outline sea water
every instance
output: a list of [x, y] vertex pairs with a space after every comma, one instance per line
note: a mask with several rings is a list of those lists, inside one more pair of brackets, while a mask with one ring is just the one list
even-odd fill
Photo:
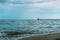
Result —
[[31, 20], [0, 20], [0, 32], [13, 31], [18, 31], [23, 32], [21, 31], [25, 32], [23, 31], [27, 32], [31, 32], [33, 34], [21, 34], [17, 36], [19, 37], [12, 37], [10, 38], [6, 37], [2, 37], [3, 34], [0, 33], [0, 40], [17, 40], [17, 38], [21, 38], [35, 35], [42, 34], [55, 33], [60, 32], [60, 19], [42, 19], [38, 20], [34, 19], [29, 19]]

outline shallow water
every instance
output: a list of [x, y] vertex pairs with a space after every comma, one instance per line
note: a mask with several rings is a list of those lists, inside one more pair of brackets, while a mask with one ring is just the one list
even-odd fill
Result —
[[[19, 32], [24, 31], [25, 31], [34, 33], [34, 35], [37, 34], [44, 34], [49, 33], [60, 32], [60, 19], [41, 19], [39, 20], [0, 20], [0, 32], [9, 31], [21, 31]], [[22, 34], [17, 36], [22, 38], [23, 37], [29, 36], [33, 36], [33, 34], [23, 34], [25, 35]], [[12, 37], [10, 38], [6, 37], [11, 40], [15, 40], [16, 38], [17, 37]], [[1, 37], [0, 37], [1, 40], [5, 40], [7, 38]], [[1, 36], [1, 33], [0, 35]]]

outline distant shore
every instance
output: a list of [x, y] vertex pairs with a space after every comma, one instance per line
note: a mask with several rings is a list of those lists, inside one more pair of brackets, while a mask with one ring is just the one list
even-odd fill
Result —
[[19, 38], [16, 40], [60, 40], [60, 33], [51, 33], [53, 34], [42, 35], [30, 37], [19, 39]]

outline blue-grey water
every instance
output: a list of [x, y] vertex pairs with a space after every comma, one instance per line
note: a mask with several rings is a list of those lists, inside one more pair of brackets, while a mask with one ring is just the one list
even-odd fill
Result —
[[[23, 34], [17, 36], [20, 38], [27, 37], [28, 36], [32, 36], [38, 34], [42, 34], [53, 33], [57, 32], [55, 33], [60, 32], [60, 19], [42, 19], [38, 20], [34, 19], [36, 20], [0, 20], [0, 32], [11, 31], [18, 31], [23, 32], [21, 31], [25, 32], [23, 31], [28, 32], [32, 32], [34, 34]], [[16, 40], [17, 38], [16, 37], [8, 38], [0, 37], [0, 40]], [[2, 35], [1, 33], [0, 36]]]

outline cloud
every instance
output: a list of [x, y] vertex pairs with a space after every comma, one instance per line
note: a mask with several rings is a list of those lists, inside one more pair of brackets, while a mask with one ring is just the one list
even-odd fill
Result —
[[[8, 14], [7, 18], [9, 16], [10, 17], [13, 12], [12, 18], [15, 13], [15, 16], [14, 17], [16, 16], [16, 13], [20, 14], [21, 12], [24, 17], [27, 17], [30, 18], [31, 17], [32, 18], [34, 16], [35, 19], [35, 18], [40, 16], [41, 18], [57, 18], [57, 17], [60, 17], [59, 14], [56, 16], [56, 14], [55, 15], [54, 14], [52, 15], [52, 13], [58, 13], [58, 12], [60, 13], [59, 11], [60, 10], [60, 0], [2, 0], [2, 1], [0, 0], [0, 11], [2, 9], [2, 13], [4, 12], [5, 14]], [[48, 17], [45, 17], [47, 14], [49, 14]], [[19, 15], [19, 17], [23, 17]], [[29, 14], [31, 15], [29, 16]], [[38, 15], [38, 16], [35, 16]], [[4, 16], [4, 15], [2, 14]], [[11, 13], [11, 14], [10, 13]], [[33, 14], [33, 15], [32, 15]], [[36, 15], [35, 15], [36, 14]], [[45, 14], [46, 14], [46, 15]], [[51, 14], [51, 15], [50, 15]], [[5, 15], [6, 16], [6, 15]], [[9, 16], [10, 15], [10, 16]], [[18, 15], [17, 15], [18, 16]], [[29, 17], [28, 16], [29, 16]]]
[[60, 0], [46, 0], [48, 1], [44, 0], [0, 0], [0, 3], [4, 3], [5, 4], [0, 4], [0, 8], [11, 8], [24, 6], [31, 8], [36, 8], [40, 9], [43, 8], [41, 9], [45, 8], [43, 9], [47, 8], [50, 9], [48, 8], [55, 9], [56, 10], [57, 8], [57, 10], [60, 9]]
[[[6, 1], [6, 0], [4, 1], [4, 4], [0, 4], [0, 9], [4, 9], [4, 10], [11, 10], [15, 8], [19, 7], [20, 10], [20, 7], [26, 7], [30, 11], [32, 10], [33, 11], [34, 8], [34, 11], [37, 11], [40, 10], [41, 11], [42, 10], [43, 11], [43, 10], [50, 10], [50, 9], [54, 11], [56, 11], [56, 10], [60, 10], [60, 4], [59, 4], [60, 3], [60, 0], [49, 0], [49, 1], [43, 1], [43, 0], [33, 0], [33, 1], [32, 0], [15, 0], [15, 1], [14, 0], [8, 0]], [[23, 4], [21, 4], [21, 2], [23, 2]], [[17, 2], [20, 2], [20, 3], [17, 3]], [[8, 3], [11, 2], [11, 3]], [[29, 2], [30, 2], [30, 3]], [[15, 3], [15, 4], [14, 4]], [[29, 3], [29, 4], [28, 3]], [[41, 10], [40, 9], [41, 9]]]
[[13, 3], [18, 4], [23, 4], [26, 3], [24, 4], [31, 3], [37, 2], [42, 0], [0, 0], [0, 3], [10, 3], [15, 4]]
[[51, 1], [39, 3], [32, 4], [28, 4], [29, 7], [38, 8], [48, 8], [49, 10], [49, 8], [57, 10], [60, 9], [60, 0], [54, 0], [56, 1]]
[[37, 3], [41, 3], [49, 1], [54, 1], [52, 0], [46, 0], [48, 1], [44, 0], [0, 0], [0, 3], [7, 3], [18, 4], [30, 4]]
[[5, 0], [0, 0], [0, 3], [5, 3], [7, 1]]

